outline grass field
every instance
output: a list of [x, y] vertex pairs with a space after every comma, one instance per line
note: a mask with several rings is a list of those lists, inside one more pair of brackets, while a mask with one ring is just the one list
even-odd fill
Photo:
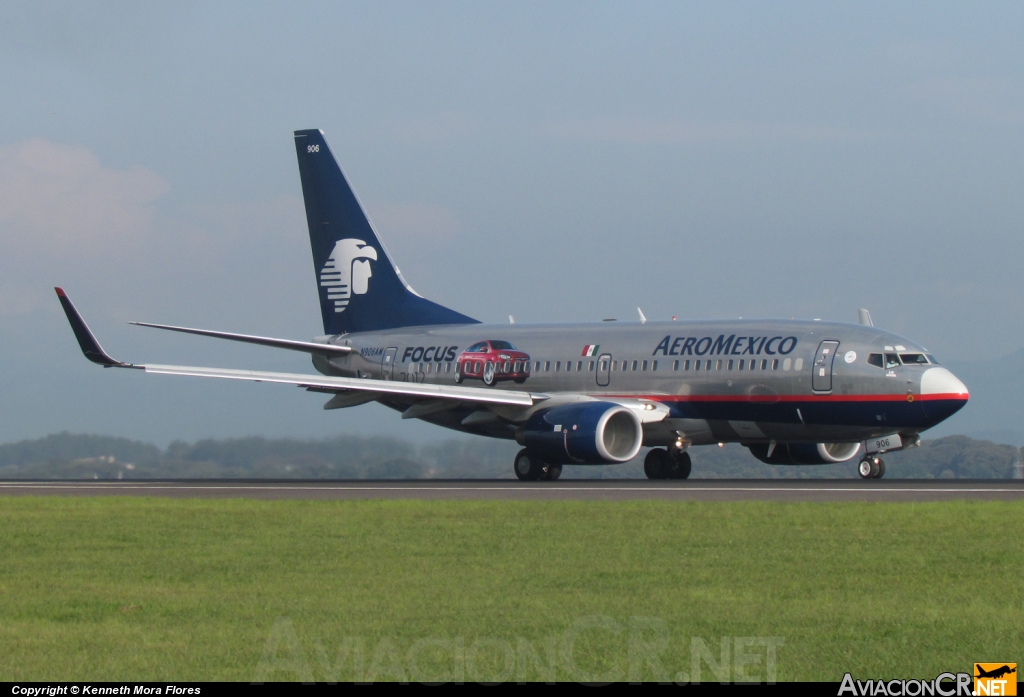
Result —
[[693, 679], [695, 654], [704, 680], [768, 676], [769, 651], [775, 651], [777, 680], [839, 680], [847, 670], [857, 677], [933, 677], [941, 671], [968, 671], [974, 661], [1020, 661], [1024, 635], [1024, 505], [1016, 503], [828, 504], [597, 502], [333, 502], [40, 497], [0, 499], [0, 680], [332, 680], [437, 679]]

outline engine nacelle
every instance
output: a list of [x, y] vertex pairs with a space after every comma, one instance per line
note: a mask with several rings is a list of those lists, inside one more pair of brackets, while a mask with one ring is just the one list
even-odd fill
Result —
[[778, 443], [774, 448], [769, 457], [769, 444], [749, 445], [749, 450], [756, 458], [767, 464], [786, 465], [814, 465], [838, 463], [848, 461], [857, 455], [861, 447], [861, 443]]
[[605, 464], [625, 462], [635, 457], [642, 446], [643, 434], [641, 421], [632, 410], [617, 404], [605, 402], [586, 402], [555, 407], [534, 414], [523, 427], [520, 443], [550, 464]]

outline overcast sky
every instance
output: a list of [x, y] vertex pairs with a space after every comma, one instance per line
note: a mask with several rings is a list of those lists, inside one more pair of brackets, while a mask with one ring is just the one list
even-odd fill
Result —
[[1024, 4], [968, 3], [387, 3], [6, 3], [0, 4], [0, 379], [3, 401], [0, 442], [66, 430], [121, 435], [159, 442], [208, 436], [390, 433], [410, 438], [448, 437], [449, 432], [405, 420], [378, 405], [324, 413], [325, 397], [282, 386], [234, 384], [101, 370], [82, 359], [51, 288], [63, 284], [111, 353], [126, 360], [296, 371], [312, 371], [305, 356], [129, 327], [135, 319], [305, 339], [322, 332], [291, 132], [321, 127], [405, 276], [421, 294], [484, 321], [556, 322], [635, 317], [639, 305], [650, 319], [753, 316], [855, 320], [858, 306], [870, 308], [876, 324], [913, 338], [947, 360], [991, 359], [1024, 347], [1024, 41]]

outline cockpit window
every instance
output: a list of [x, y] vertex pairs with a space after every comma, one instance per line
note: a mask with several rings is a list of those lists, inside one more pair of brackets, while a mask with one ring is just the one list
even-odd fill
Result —
[[498, 350], [516, 350], [516, 347], [508, 341], [497, 340], [493, 340], [490, 342], [493, 349]]
[[883, 355], [879, 353], [873, 353], [868, 356], [867, 362], [871, 365], [875, 366], [879, 368], [883, 368]]
[[920, 365], [927, 364], [928, 360], [924, 354], [916, 353], [901, 353], [900, 357], [904, 365]]
[[898, 355], [894, 353], [885, 353], [885, 368], [888, 369], [900, 366], [901, 365], [900, 360]]
[[927, 357], [930, 363], [938, 365], [939, 363], [935, 357], [933, 356], [935, 355], [928, 354]]

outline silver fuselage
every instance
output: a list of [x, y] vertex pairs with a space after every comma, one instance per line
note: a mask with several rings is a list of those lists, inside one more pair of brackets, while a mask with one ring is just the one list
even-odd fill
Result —
[[[351, 346], [355, 351], [341, 358], [313, 357], [316, 369], [327, 375], [450, 385], [457, 381], [455, 365], [466, 349], [484, 340], [507, 342], [529, 356], [528, 376], [519, 380], [497, 380], [490, 390], [508, 389], [553, 395], [568, 393], [610, 398], [639, 398], [664, 404], [671, 412], [664, 421], [644, 425], [644, 446], [666, 445], [683, 432], [692, 443], [851, 442], [897, 433], [912, 437], [949, 417], [967, 403], [967, 390], [949, 371], [934, 363], [881, 367], [868, 363], [869, 354], [928, 354], [919, 344], [883, 330], [857, 324], [783, 320], [733, 320], [630, 323], [620, 322], [562, 325], [447, 325], [321, 337], [316, 341]], [[432, 423], [467, 432], [503, 438], [514, 438], [514, 427], [500, 422], [468, 427], [461, 423], [474, 408], [469, 405], [422, 417]], [[395, 409], [405, 409], [408, 402], [399, 397], [379, 400]], [[480, 378], [462, 375], [464, 384], [484, 385]], [[498, 366], [509, 372], [516, 366]]]

